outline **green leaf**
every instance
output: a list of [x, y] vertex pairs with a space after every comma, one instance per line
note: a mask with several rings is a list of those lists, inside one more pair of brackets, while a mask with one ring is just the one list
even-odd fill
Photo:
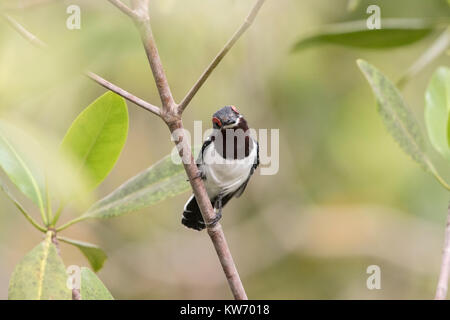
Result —
[[37, 205], [43, 215], [45, 211], [46, 201], [44, 196], [45, 192], [45, 182], [44, 175], [32, 160], [31, 155], [26, 153], [25, 147], [23, 146], [24, 142], [31, 143], [30, 139], [23, 132], [4, 121], [0, 121], [0, 166], [16, 186], [20, 190]]
[[102, 282], [96, 275], [96, 274], [89, 269], [82, 266], [81, 271], [81, 289], [80, 291], [82, 300], [115, 300], [111, 294]]
[[382, 118], [387, 129], [403, 150], [422, 166], [427, 171], [433, 172], [433, 169], [425, 153], [425, 143], [418, 124], [411, 111], [404, 101], [400, 93], [393, 83], [388, 79], [376, 68], [363, 60], [358, 60], [357, 64], [367, 79], [376, 97], [378, 105], [378, 111]]
[[436, 150], [444, 157], [448, 160], [450, 160], [450, 151], [448, 141], [448, 121], [450, 113], [450, 69], [445, 67], [440, 67], [433, 75], [427, 89], [425, 96], [425, 120], [426, 126], [431, 143]]
[[140, 173], [126, 182], [110, 194], [92, 206], [82, 217], [89, 218], [108, 218], [117, 216], [141, 209], [154, 204], [158, 202], [189, 190], [190, 186], [186, 180], [187, 178], [183, 166], [179, 164], [174, 164], [170, 156], [167, 156], [151, 167]]
[[12, 276], [9, 287], [8, 298], [12, 300], [69, 300], [73, 297], [71, 291], [67, 286], [67, 276], [64, 264], [58, 254], [55, 246], [51, 241], [51, 232], [48, 232], [45, 240], [38, 245], [23, 258], [16, 267]]
[[112, 169], [116, 162], [122, 150], [126, 140], [128, 131], [128, 110], [124, 99], [113, 92], [107, 92], [96, 100], [81, 113], [72, 124], [65, 136], [62, 143], [61, 149], [74, 157], [79, 163], [80, 169], [93, 179], [91, 187], [94, 188], [103, 181]]
[[331, 44], [370, 49], [382, 49], [398, 47], [414, 43], [428, 36], [438, 25], [422, 19], [381, 19], [381, 29], [368, 29], [366, 20], [347, 22], [324, 26], [300, 39], [295, 45], [293, 51], [300, 50], [313, 46], [323, 44]]
[[93, 244], [76, 240], [71, 239], [64, 237], [58, 237], [59, 240], [66, 243], [74, 246], [78, 248], [88, 260], [91, 266], [96, 273], [102, 268], [105, 261], [106, 261], [107, 257], [106, 253], [99, 247]]

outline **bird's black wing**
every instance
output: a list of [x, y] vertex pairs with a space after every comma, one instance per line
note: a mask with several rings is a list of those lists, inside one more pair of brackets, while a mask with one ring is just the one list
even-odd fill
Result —
[[206, 149], [213, 141], [211, 136], [209, 136], [204, 142], [202, 146], [201, 150], [198, 156], [198, 158], [196, 162], [198, 169], [202, 163], [203, 165], [203, 156], [204, 152]]

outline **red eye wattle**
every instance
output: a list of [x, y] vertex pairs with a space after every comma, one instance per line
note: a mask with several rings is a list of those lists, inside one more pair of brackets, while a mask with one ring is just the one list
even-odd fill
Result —
[[213, 117], [212, 122], [216, 124], [220, 127], [222, 126], [222, 124], [220, 120], [216, 117]]
[[239, 112], [236, 107], [232, 105], [231, 107], [234, 112], [238, 114], [239, 114]]

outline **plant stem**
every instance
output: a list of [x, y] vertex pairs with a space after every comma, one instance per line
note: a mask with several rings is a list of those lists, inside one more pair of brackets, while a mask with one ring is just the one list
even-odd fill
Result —
[[47, 208], [45, 208], [46, 210], [47, 219], [48, 223], [48, 226], [52, 226], [53, 216], [51, 201], [49, 193], [48, 179], [47, 172], [45, 175], [45, 192]]
[[446, 299], [448, 287], [448, 283], [450, 268], [450, 205], [449, 203], [445, 232], [444, 249], [443, 247], [442, 260], [440, 274], [437, 288], [435, 298], [435, 300], [442, 300]]
[[1, 183], [0, 182], [0, 187], [6, 195], [13, 203], [24, 216], [35, 228], [42, 232], [47, 232], [47, 229], [34, 220], [32, 217], [25, 209], [15, 198], [9, 191], [6, 186]]
[[233, 46], [246, 30], [250, 27], [263, 4], [264, 4], [265, 0], [258, 0], [248, 15], [244, 22], [229, 40], [223, 48], [204, 71], [200, 77], [181, 102], [178, 107], [180, 115], [182, 113], [199, 90], [208, 78], [213, 71]]
[[446, 29], [427, 50], [417, 59], [414, 63], [401, 77], [397, 82], [397, 86], [402, 89], [406, 84], [411, 79], [418, 73], [444, 52], [449, 47], [450, 43], [450, 27], [447, 27]]
[[177, 132], [177, 139], [174, 139], [188, 177], [203, 218], [205, 222], [208, 226], [207, 231], [212, 241], [233, 295], [234, 299], [245, 300], [247, 296], [237, 270], [220, 223], [210, 224], [216, 216], [202, 180], [198, 178], [198, 169], [193, 158], [188, 140], [184, 133], [181, 115], [186, 107], [218, 64], [238, 39], [248, 28], [255, 18], [258, 12], [265, 0], [258, 0], [253, 7], [244, 23], [227, 43], [227, 44], [211, 63], [180, 105], [175, 104], [170, 88], [157, 48], [153, 35], [150, 23], [150, 18], [148, 12], [148, 0], [132, 0], [132, 10], [137, 14], [133, 20], [138, 28], [161, 100], [162, 104], [162, 109], [161, 118], [164, 120], [173, 136]]
[[450, 191], [450, 185], [441, 177], [432, 163], [428, 160], [427, 159], [426, 164], [427, 164], [429, 169], [438, 182], [446, 189]]
[[[59, 243], [58, 239], [60, 238], [57, 235], [57, 230], [53, 229], [49, 229], [48, 233], [49, 232], [51, 232], [51, 240], [52, 242], [55, 246], [57, 250], [58, 255], [61, 256]], [[80, 290], [76, 288], [73, 288], [72, 291], [72, 300], [81, 300]]]
[[59, 207], [55, 213], [53, 220], [51, 221], [51, 225], [54, 227], [59, 219], [64, 207], [64, 205], [62, 202]]
[[[190, 146], [187, 137], [184, 136], [183, 130], [178, 130], [181, 134], [175, 142], [179, 151], [180, 158], [183, 159], [183, 164], [188, 177], [201, 212], [203, 219], [207, 225], [207, 230], [215, 249], [234, 298], [237, 300], [248, 300], [247, 296], [229, 248], [222, 228], [220, 223], [212, 224], [212, 222], [216, 216], [205, 188], [203, 181], [195, 178], [198, 177], [198, 168], [193, 158]], [[173, 134], [175, 130], [183, 128], [181, 120], [168, 126]]]
[[30, 32], [19, 23], [10, 16], [9, 15], [0, 13], [0, 17], [1, 16], [7, 21], [10, 26], [14, 29], [27, 40], [32, 44], [37, 47], [44, 48], [46, 47], [46, 44], [43, 42], [33, 34]]
[[79, 217], [74, 219], [59, 227], [55, 229], [57, 233], [71, 226], [72, 225], [87, 219], [90, 218], [85, 216], [81, 216]]
[[150, 24], [150, 19], [148, 16], [135, 21], [136, 26], [137, 25], [141, 38], [151, 69], [163, 107], [164, 114], [168, 115], [174, 112], [176, 105], [174, 101], [168, 81], [160, 58]]
[[[88, 77], [110, 90], [151, 112], [160, 115], [172, 133], [178, 129], [183, 129], [181, 118], [182, 113], [186, 107], [218, 64], [238, 39], [248, 28], [255, 18], [265, 0], [258, 0], [251, 10], [247, 18], [238, 30], [219, 53], [202, 75], [179, 106], [175, 103], [164, 71], [152, 33], [148, 11], [149, 0], [132, 0], [132, 10], [119, 0], [107, 0], [131, 17], [140, 31], [141, 37], [152, 71], [161, 100], [163, 106], [161, 112], [153, 108], [145, 108], [152, 105], [140, 99], [136, 98], [124, 90], [108, 82], [95, 74], [88, 72]], [[218, 256], [233, 295], [235, 299], [248, 299], [233, 260], [220, 223], [208, 226], [207, 230]], [[195, 179], [198, 175], [198, 170], [193, 158], [189, 144], [183, 132], [176, 143], [181, 145], [179, 151], [181, 158], [189, 160], [184, 165], [204, 220], [208, 224], [216, 217], [203, 183], [200, 179]], [[4, 16], [13, 28], [32, 43], [40, 47], [46, 47], [44, 43], [9, 16]], [[76, 223], [90, 217], [82, 216], [63, 225], [54, 231], [59, 232]]]
[[156, 106], [149, 103], [144, 100], [137, 97], [123, 89], [106, 80], [93, 72], [88, 71], [84, 74], [88, 77], [102, 86], [107, 89], [116, 93], [117, 94], [150, 112], [160, 117], [160, 109]]
[[108, 0], [109, 2], [115, 6], [124, 13], [133, 19], [137, 16], [136, 15], [134, 11], [132, 10], [126, 5], [119, 0]]
[[[159, 108], [142, 99], [141, 99], [121, 88], [117, 86], [106, 80], [100, 76], [90, 71], [86, 71], [85, 73], [87, 77], [96, 82], [107, 89], [114, 92], [140, 107], [141, 107], [159, 116], [160, 116], [160, 112]], [[28, 41], [37, 47], [42, 48], [46, 48], [47, 44], [41, 40], [18, 22], [10, 16], [5, 14], [0, 13], [0, 15], [7, 21], [9, 25]]]

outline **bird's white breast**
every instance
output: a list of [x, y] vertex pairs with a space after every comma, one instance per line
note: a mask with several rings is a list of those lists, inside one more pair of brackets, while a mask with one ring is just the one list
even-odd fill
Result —
[[256, 143], [253, 143], [253, 147], [249, 155], [243, 159], [229, 160], [224, 159], [214, 148], [214, 143], [211, 143], [205, 150], [203, 156], [203, 162], [201, 166], [201, 169], [206, 178], [205, 185], [209, 198], [212, 199], [219, 194], [223, 194], [225, 195], [235, 191], [242, 185], [248, 177], [256, 157]]

